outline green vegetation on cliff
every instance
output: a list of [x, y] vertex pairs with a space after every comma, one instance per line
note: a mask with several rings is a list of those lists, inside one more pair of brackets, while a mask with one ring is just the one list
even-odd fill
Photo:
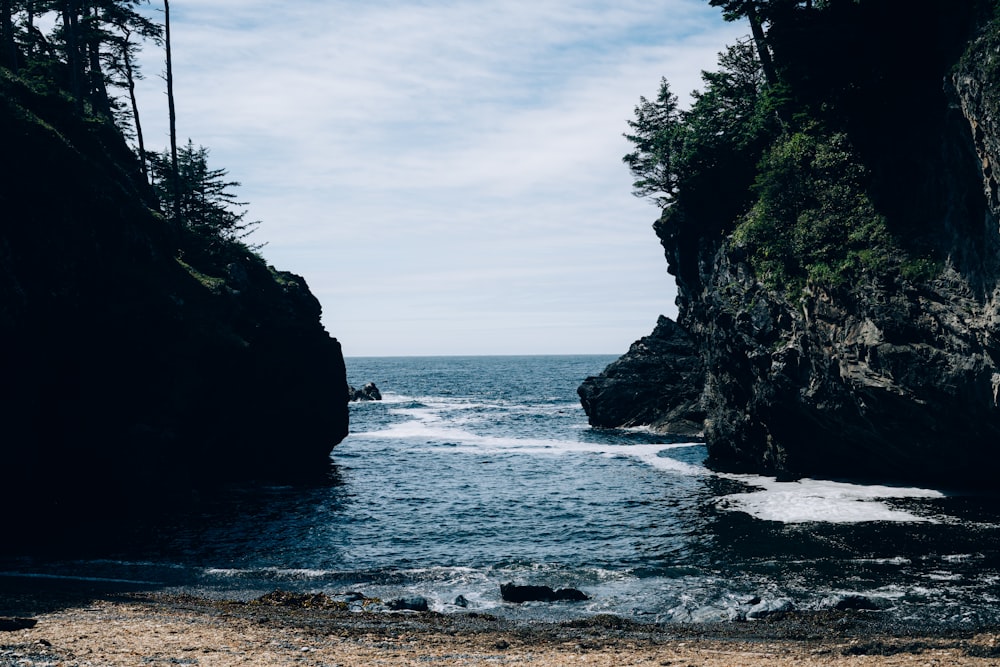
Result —
[[[791, 297], [808, 284], [831, 289], [867, 277], [899, 276], [924, 280], [941, 269], [944, 256], [934, 235], [944, 201], [941, 183], [925, 182], [926, 156], [941, 150], [933, 143], [946, 119], [925, 111], [946, 107], [941, 81], [974, 25], [995, 9], [996, 2], [968, 0], [933, 11], [915, 11], [907, 3], [891, 0], [794, 2], [790, 0], [713, 0], [730, 20], [749, 19], [754, 36], [720, 53], [718, 72], [703, 72], [704, 90], [694, 92], [691, 108], [681, 111], [665, 80], [655, 100], [641, 99], [626, 136], [636, 148], [623, 159], [635, 175], [634, 194], [651, 197], [665, 209], [660, 228], [672, 227], [681, 244], [696, 248], [698, 239], [728, 238], [732, 248], [746, 253], [757, 278], [770, 288], [782, 287]], [[681, 262], [671, 268], [680, 273], [695, 271]], [[906, 42], [890, 35], [912, 35]]]
[[[678, 327], [692, 342], [692, 351], [662, 350], [652, 357], [627, 359], [581, 390], [589, 413], [615, 425], [615, 402], [662, 396], [663, 370], [684, 366], [704, 369], [697, 399], [711, 466], [779, 475], [863, 478], [993, 488], [1000, 435], [1000, 193], [1000, 95], [997, 91], [1000, 2], [971, 0], [918, 8], [903, 0], [711, 0], [731, 20], [748, 20], [753, 37], [721, 54], [719, 71], [703, 74], [705, 86], [689, 109], [679, 109], [665, 81], [655, 101], [642, 99], [627, 135], [636, 148], [624, 160], [636, 176], [635, 193], [653, 197], [664, 209], [654, 226], [677, 284]], [[670, 429], [669, 415], [692, 402], [688, 395], [661, 402], [646, 422]], [[613, 384], [614, 374], [630, 377], [627, 388]]]

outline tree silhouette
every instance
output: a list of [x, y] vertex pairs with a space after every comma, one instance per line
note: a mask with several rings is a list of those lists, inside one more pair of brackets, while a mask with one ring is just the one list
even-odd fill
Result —
[[239, 182], [227, 180], [228, 170], [210, 168], [208, 164], [209, 149], [203, 146], [196, 147], [189, 138], [186, 146], [179, 149], [177, 157], [178, 171], [173, 170], [173, 157], [167, 152], [151, 156], [151, 163], [154, 187], [168, 216], [174, 223], [193, 234], [212, 248], [224, 243], [240, 241], [251, 233], [259, 222], [245, 222], [246, 212], [241, 210], [247, 204], [238, 200], [233, 191], [240, 186]]

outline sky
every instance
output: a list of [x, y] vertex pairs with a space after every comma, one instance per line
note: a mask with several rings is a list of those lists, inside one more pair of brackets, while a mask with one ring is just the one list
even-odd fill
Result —
[[[266, 244], [261, 253], [274, 267], [303, 276], [322, 305], [324, 327], [341, 342], [346, 356], [509, 354], [620, 354], [654, 327], [658, 315], [674, 316], [676, 291], [652, 225], [660, 213], [654, 205], [631, 194], [631, 175], [621, 159], [632, 147], [622, 136], [641, 96], [655, 97], [662, 76], [683, 100], [700, 85], [700, 71], [715, 68], [717, 53], [749, 31], [743, 24], [726, 23], [706, 0], [176, 0], [170, 5], [178, 137], [210, 148], [209, 167], [227, 169], [251, 218], [262, 222], [249, 241]], [[147, 44], [141, 60], [146, 77], [137, 90], [147, 148], [160, 150], [169, 144], [162, 50]], [[162, 3], [155, 1], [145, 11], [162, 20]]]

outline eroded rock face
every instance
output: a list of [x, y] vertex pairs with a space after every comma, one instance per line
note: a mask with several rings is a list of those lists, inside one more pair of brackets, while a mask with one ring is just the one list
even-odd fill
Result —
[[[781, 475], [842, 476], [961, 485], [995, 484], [994, 466], [1000, 462], [1000, 204], [995, 168], [1000, 158], [1000, 105], [990, 58], [1000, 40], [994, 33], [974, 40], [959, 65], [948, 74], [938, 108], [926, 112], [927, 120], [910, 124], [936, 139], [938, 147], [907, 167], [923, 177], [924, 190], [909, 193], [933, 204], [930, 226], [924, 232], [944, 260], [932, 280], [907, 279], [900, 274], [866, 275], [856, 283], [827, 288], [811, 285], [799, 293], [763, 287], [746, 258], [729, 240], [696, 236], [692, 230], [718, 227], [689, 218], [684, 210], [666, 211], [655, 227], [678, 285], [679, 327], [691, 340], [704, 372], [699, 405], [704, 414], [704, 433], [712, 465]], [[622, 413], [614, 401], [602, 406], [599, 385], [590, 380], [580, 391], [590, 414]], [[668, 362], [652, 358], [632, 385], [662, 386], [655, 373], [668, 371], [677, 355], [667, 355]], [[651, 424], [666, 416], [674, 405], [642, 413], [637, 420]]]
[[227, 480], [327, 473], [331, 448], [348, 434], [346, 375], [340, 344], [321, 326], [320, 305], [301, 277], [272, 268], [248, 250], [235, 245], [221, 250], [180, 249], [177, 232], [156, 214], [133, 155], [113, 128], [79, 118], [70, 101], [44, 97], [13, 80], [0, 79], [0, 120], [5, 129], [5, 149], [19, 158], [0, 163], [0, 364], [0, 503], [22, 509], [5, 522], [57, 534], [58, 526], [178, 506]]
[[703, 382], [703, 369], [698, 351], [690, 337], [672, 320], [661, 316], [653, 332], [632, 345], [628, 353], [610, 365], [598, 376], [587, 378], [577, 390], [591, 425], [598, 427], [620, 427], [649, 426], [658, 432], [687, 436], [698, 436], [702, 430], [703, 413], [700, 406], [700, 398]]
[[[864, 282], [831, 290], [808, 289], [795, 301], [760, 286], [739, 254], [721, 246], [703, 266], [698, 285], [683, 284], [687, 305], [680, 319], [699, 344], [707, 371], [703, 399], [706, 415], [705, 431], [711, 458], [716, 464], [775, 473], [869, 476], [953, 483], [988, 483], [993, 475], [987, 462], [997, 461], [1000, 432], [998, 348], [998, 234], [995, 183], [989, 170], [980, 171], [981, 184], [962, 159], [975, 149], [980, 165], [995, 164], [996, 129], [989, 98], [981, 94], [986, 73], [973, 65], [954, 74], [963, 115], [952, 113], [941, 138], [941, 195], [949, 203], [940, 224], [949, 232], [940, 241], [951, 249], [943, 271], [933, 280], [916, 284], [898, 277], [872, 276]], [[979, 187], [991, 198], [986, 205], [968, 207]]]

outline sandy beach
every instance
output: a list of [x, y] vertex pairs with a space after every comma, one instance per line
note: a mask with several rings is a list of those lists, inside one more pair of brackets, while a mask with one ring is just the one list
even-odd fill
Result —
[[363, 666], [380, 665], [501, 665], [506, 664], [619, 666], [623, 665], [706, 666], [761, 665], [1000, 665], [1000, 633], [983, 631], [963, 633], [901, 632], [879, 626], [878, 620], [859, 612], [797, 614], [774, 620], [692, 626], [644, 625], [616, 617], [601, 616], [565, 623], [517, 622], [477, 613], [449, 614], [405, 612], [352, 612], [321, 602], [300, 600], [291, 603], [218, 601], [156, 593], [117, 593], [88, 597], [22, 590], [0, 593], [0, 606], [10, 626], [12, 619], [33, 619], [35, 627], [0, 632], [0, 665], [20, 666], [251, 665]]

